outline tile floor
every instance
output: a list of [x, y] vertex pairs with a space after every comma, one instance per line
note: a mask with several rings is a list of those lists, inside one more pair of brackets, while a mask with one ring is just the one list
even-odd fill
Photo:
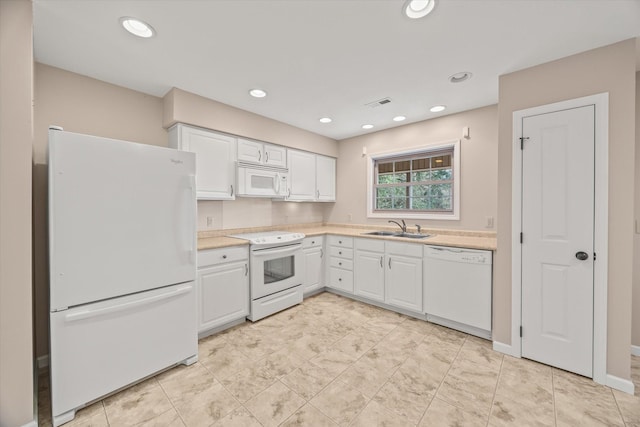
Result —
[[[588, 379], [526, 360], [509, 357], [493, 351], [490, 342], [328, 293], [322, 293], [297, 306], [256, 323], [247, 323], [199, 341], [199, 362], [189, 367], [179, 366], [96, 403], [78, 412], [76, 418], [65, 426], [290, 426], [505, 426], [640, 426], [640, 382], [635, 397], [594, 383]], [[40, 426], [51, 426], [47, 376], [42, 375], [39, 396]], [[640, 379], [640, 358], [633, 357], [634, 380]]]

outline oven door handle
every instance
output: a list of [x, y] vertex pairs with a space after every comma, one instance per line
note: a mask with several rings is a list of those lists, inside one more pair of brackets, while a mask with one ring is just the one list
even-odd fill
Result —
[[301, 244], [296, 244], [298, 245], [288, 246], [282, 249], [278, 248], [274, 248], [254, 250], [252, 251], [252, 255], [255, 257], [267, 258], [266, 257], [272, 258], [275, 255], [281, 255], [298, 252], [301, 248]]

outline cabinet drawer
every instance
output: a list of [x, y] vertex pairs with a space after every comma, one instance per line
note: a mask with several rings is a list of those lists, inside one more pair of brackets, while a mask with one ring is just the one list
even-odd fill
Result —
[[330, 236], [329, 235], [328, 240], [329, 245], [334, 246], [336, 246], [346, 248], [353, 248], [353, 238], [349, 237], [339, 236]]
[[197, 264], [198, 268], [206, 267], [207, 266], [236, 261], [248, 260], [249, 256], [249, 251], [248, 246], [239, 247], [235, 246], [233, 247], [205, 250], [198, 251], [197, 260]]
[[353, 251], [354, 250], [345, 248], [332, 246], [330, 249], [330, 256], [332, 257], [336, 257], [349, 259], [353, 259]]
[[353, 270], [353, 261], [346, 259], [334, 257], [330, 257], [330, 266], [332, 267], [344, 269], [349, 270]]
[[353, 293], [353, 272], [334, 267], [330, 267], [329, 274], [329, 285], [330, 287]]
[[314, 237], [308, 237], [303, 240], [303, 249], [322, 246], [323, 242], [323, 236], [316, 236]]
[[422, 256], [424, 245], [420, 244], [416, 244], [401, 242], [386, 242], [386, 250], [387, 254], [392, 255], [398, 255], [412, 257], [421, 258]]
[[355, 248], [369, 251], [374, 252], [378, 252], [383, 253], [385, 250], [385, 241], [379, 239], [359, 238], [355, 240]]

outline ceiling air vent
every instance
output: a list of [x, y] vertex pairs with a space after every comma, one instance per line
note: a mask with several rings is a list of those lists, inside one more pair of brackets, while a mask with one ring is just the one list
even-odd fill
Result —
[[365, 104], [365, 105], [371, 108], [375, 108], [380, 106], [383, 105], [387, 104], [391, 102], [391, 99], [387, 97]]

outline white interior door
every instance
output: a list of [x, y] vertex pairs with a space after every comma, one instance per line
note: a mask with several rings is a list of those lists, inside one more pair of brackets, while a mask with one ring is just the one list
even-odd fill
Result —
[[522, 118], [524, 143], [522, 162], [522, 356], [589, 377], [593, 376], [594, 208], [594, 105], [559, 111]]

